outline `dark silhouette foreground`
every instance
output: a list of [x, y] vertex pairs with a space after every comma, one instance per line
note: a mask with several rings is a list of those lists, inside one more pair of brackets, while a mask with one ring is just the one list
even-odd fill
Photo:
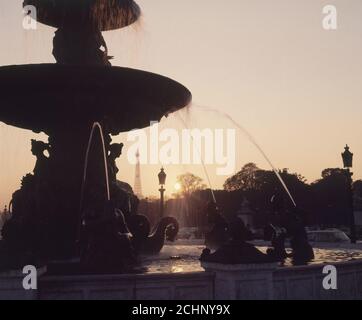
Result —
[[[66, 260], [81, 256], [83, 269], [103, 273], [123, 272], [133, 265], [138, 252], [158, 252], [162, 247], [166, 238], [175, 239], [178, 229], [177, 220], [170, 218], [161, 219], [155, 231], [151, 233], [149, 221], [143, 216], [138, 216], [138, 201], [130, 187], [116, 180], [118, 169], [114, 161], [121, 155], [122, 145], [111, 144], [112, 136], [131, 129], [148, 127], [151, 120], [158, 120], [169, 113], [184, 107], [191, 101], [191, 93], [182, 85], [168, 78], [142, 71], [111, 66], [107, 47], [101, 32], [125, 27], [137, 21], [140, 15], [140, 7], [132, 0], [85, 0], [81, 1], [65, 0], [25, 0], [23, 5], [34, 5], [37, 9], [37, 21], [57, 28], [53, 43], [53, 54], [57, 63], [51, 64], [6, 66], [0, 68], [0, 121], [9, 125], [44, 133], [49, 136], [48, 142], [32, 141], [32, 152], [37, 159], [34, 171], [23, 178], [21, 188], [14, 193], [12, 201], [12, 217], [3, 228], [3, 240], [0, 245], [0, 269], [22, 267], [27, 264], [47, 263], [53, 260]], [[84, 180], [85, 157], [91, 128], [95, 122], [99, 122], [104, 137], [106, 165], [103, 156], [103, 146], [98, 131], [93, 139], [89, 153], [89, 160], [86, 180]], [[105, 182], [108, 170], [109, 185]], [[108, 186], [110, 190], [110, 200], [107, 194]]]

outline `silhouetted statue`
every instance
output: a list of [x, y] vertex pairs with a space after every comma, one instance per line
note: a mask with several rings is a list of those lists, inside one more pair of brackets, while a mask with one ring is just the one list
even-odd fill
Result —
[[3, 227], [2, 232], [3, 239], [2, 244], [9, 252], [5, 259], [0, 259], [0, 270], [9, 267], [21, 267], [33, 261], [34, 254], [38, 251], [42, 236], [39, 227], [40, 222], [35, 213], [36, 211], [36, 182], [33, 175], [29, 174], [23, 177], [20, 189], [14, 192], [11, 203], [12, 211], [13, 213], [11, 219], [7, 220]]
[[31, 152], [36, 158], [36, 163], [32, 174], [28, 174], [23, 177], [20, 189], [14, 193], [11, 201], [13, 214], [11, 219], [4, 225], [3, 234], [4, 240], [12, 247], [14, 252], [18, 252], [20, 256], [24, 251], [31, 252], [42, 252], [41, 248], [44, 237], [44, 231], [41, 227], [45, 222], [44, 216], [39, 215], [39, 207], [51, 200], [47, 181], [49, 173], [49, 160], [43, 152], [50, 151], [50, 145], [44, 142], [35, 140], [31, 140]]
[[121, 208], [126, 222], [132, 236], [132, 243], [137, 253], [150, 254], [155, 254], [160, 252], [166, 240], [171, 241], [175, 241], [179, 230], [179, 225], [176, 219], [172, 217], [164, 217], [160, 220], [152, 232], [151, 229], [151, 225], [149, 220], [145, 215], [139, 214], [138, 209], [139, 203], [139, 199], [133, 192], [131, 187], [126, 182], [117, 181], [115, 185], [113, 183], [111, 200], [115, 207]]
[[287, 236], [287, 232], [285, 228], [277, 226], [270, 224], [272, 231], [271, 243], [273, 248], [268, 248], [267, 250], [267, 254], [277, 261], [282, 262], [284, 262], [288, 255], [286, 251], [285, 245], [285, 241]]
[[296, 211], [292, 213], [292, 217], [289, 226], [289, 231], [291, 238], [292, 257], [294, 265], [303, 265], [309, 262], [314, 259], [314, 252], [312, 247], [309, 243], [307, 233], [303, 222], [301, 218], [301, 213]]
[[37, 158], [35, 167], [33, 171], [34, 172], [34, 176], [38, 177], [43, 176], [48, 174], [47, 170], [48, 170], [49, 159], [48, 159], [44, 153], [45, 151], [49, 152], [50, 148], [49, 144], [45, 143], [41, 141], [33, 140], [31, 140], [31, 151], [33, 155]]
[[73, 65], [90, 65], [111, 66], [109, 60], [113, 58], [108, 55], [108, 48], [100, 31], [92, 29], [87, 29], [83, 28], [75, 29], [61, 28], [56, 31], [53, 41], [53, 54], [58, 64]]
[[108, 164], [110, 181], [113, 182], [117, 180], [116, 176], [119, 171], [119, 170], [116, 164], [116, 160], [122, 155], [122, 151], [124, 146], [123, 143], [114, 143], [109, 146]]
[[129, 227], [132, 234], [132, 242], [135, 248], [138, 253], [149, 254], [156, 254], [160, 252], [163, 247], [166, 240], [171, 242], [175, 241], [179, 230], [179, 224], [177, 220], [173, 217], [163, 217], [159, 222], [153, 232], [151, 233], [150, 223], [147, 217], [143, 215], [138, 214], [130, 217], [129, 223]]
[[213, 226], [210, 232], [206, 233], [205, 238], [205, 244], [208, 248], [212, 249], [216, 249], [227, 242], [229, 239], [229, 235], [228, 224], [226, 220], [220, 212], [217, 206], [214, 202], [210, 202], [207, 206], [206, 211], [209, 224]]
[[[279, 261], [283, 262], [287, 257], [291, 257], [293, 264], [298, 265], [306, 264], [314, 258], [314, 252], [308, 241], [307, 234], [302, 220], [299, 213], [295, 207], [292, 211], [286, 209], [284, 197], [281, 193], [277, 193], [272, 197], [271, 202], [273, 213], [272, 220], [270, 224], [272, 231], [272, 249], [268, 249], [268, 254]], [[288, 236], [291, 241], [292, 254], [288, 255], [285, 249], [285, 241]]]
[[93, 207], [89, 207], [85, 214], [82, 224], [85, 234], [85, 243], [81, 257], [82, 270], [87, 272], [98, 273], [117, 273], [129, 271], [136, 262], [136, 258], [131, 241], [131, 235], [126, 224], [122, 211], [113, 207], [110, 202], [106, 204], [105, 209], [100, 212]]
[[248, 237], [248, 231], [244, 223], [240, 218], [235, 218], [229, 225], [229, 231], [231, 239], [227, 243], [223, 245], [213, 253], [211, 253], [210, 249], [204, 249], [201, 256], [200, 260], [206, 262], [210, 262], [224, 264], [253, 264], [273, 262], [275, 260], [258, 250], [255, 246], [247, 242], [246, 241]]

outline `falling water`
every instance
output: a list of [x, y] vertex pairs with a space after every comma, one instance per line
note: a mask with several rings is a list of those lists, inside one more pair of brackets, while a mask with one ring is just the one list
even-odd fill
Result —
[[102, 127], [99, 122], [95, 122], [92, 127], [91, 133], [89, 139], [86, 154], [83, 179], [83, 185], [86, 181], [87, 175], [87, 171], [89, 156], [90, 148], [92, 143], [95, 130], [98, 129], [99, 131], [100, 136], [102, 144], [102, 148], [104, 164], [105, 172], [105, 179], [107, 195], [107, 199], [109, 202], [110, 198], [110, 195], [109, 178], [108, 174], [107, 157], [103, 132]]
[[[211, 182], [211, 180], [206, 168], [206, 166], [201, 154], [201, 150], [197, 150], [199, 154], [200, 160], [201, 158], [201, 163], [207, 179], [210, 189], [213, 199], [213, 200], [216, 205], [216, 199]], [[182, 117], [180, 113], [176, 113], [177, 117], [178, 116], [185, 128], [185, 129], [189, 129], [186, 122]], [[193, 137], [191, 134], [191, 138], [193, 141]]]
[[[295, 201], [283, 179], [278, 171], [264, 151], [255, 139], [244, 127], [239, 124], [230, 116], [226, 113], [214, 108], [192, 104], [188, 108], [194, 107], [204, 111], [215, 113], [218, 115], [223, 117], [230, 121], [230, 122], [238, 128], [259, 151], [270, 166], [276, 175], [285, 190], [294, 206], [296, 207], [297, 206]], [[206, 167], [204, 166], [205, 171], [206, 171]], [[181, 116], [180, 115], [181, 120], [183, 120]]]
[[98, 129], [100, 136], [102, 144], [103, 157], [104, 161], [105, 175], [106, 188], [107, 196], [107, 200], [110, 201], [110, 192], [109, 181], [108, 170], [106, 152], [104, 138], [102, 127], [99, 122], [95, 122], [92, 127], [88, 143], [85, 160], [83, 177], [82, 186], [82, 190], [81, 203], [82, 205], [84, 189], [87, 177], [87, 173], [89, 157], [90, 150], [92, 143], [94, 135], [95, 130]]
[[81, 190], [80, 209], [80, 216], [79, 214], [80, 219], [79, 223], [78, 228], [77, 242], [80, 242], [81, 232], [81, 226], [83, 218], [83, 212], [82, 214], [83, 206], [84, 194], [86, 183], [89, 158], [90, 148], [91, 148], [95, 130], [98, 129], [99, 134], [101, 139], [103, 155], [105, 172], [105, 177], [107, 197], [107, 200], [110, 201], [110, 193], [109, 180], [106, 153], [104, 138], [102, 127], [99, 122], [95, 122], [92, 127], [90, 135], [88, 142], [85, 160], [84, 167], [83, 178]]

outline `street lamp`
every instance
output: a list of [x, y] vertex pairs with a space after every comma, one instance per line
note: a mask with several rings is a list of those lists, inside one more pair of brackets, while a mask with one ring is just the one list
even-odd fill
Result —
[[166, 190], [164, 187], [166, 180], [166, 174], [163, 167], [161, 170], [159, 174], [158, 173], [159, 185], [161, 186], [159, 190], [160, 192], [160, 216], [162, 220], [164, 213], [164, 193]]
[[356, 230], [355, 226], [354, 207], [353, 183], [353, 182], [352, 178], [353, 174], [350, 169], [352, 168], [353, 162], [353, 153], [350, 152], [349, 147], [350, 146], [346, 145], [345, 150], [342, 154], [343, 164], [344, 168], [344, 172], [346, 176], [347, 180], [348, 188], [349, 206], [350, 216], [350, 221], [351, 239], [351, 243], [356, 243]]

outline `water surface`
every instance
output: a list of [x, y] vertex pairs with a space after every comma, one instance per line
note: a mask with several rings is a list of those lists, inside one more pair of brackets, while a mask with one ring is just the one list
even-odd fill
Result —
[[[200, 264], [199, 258], [203, 249], [206, 248], [202, 245], [182, 245], [176, 244], [174, 245], [165, 245], [160, 254], [151, 256], [145, 256], [141, 257], [141, 265], [145, 272], [149, 274], [160, 273], [178, 273], [197, 272], [204, 271]], [[320, 249], [314, 249], [315, 259], [309, 263], [310, 265], [323, 264], [332, 264], [338, 262], [349, 261], [357, 259], [362, 259], [362, 249], [355, 250], [353, 249], [345, 249], [341, 248], [335, 249]], [[285, 267], [293, 267], [290, 259], [287, 259]], [[266, 252], [267, 247], [258, 247], [261, 251]]]

